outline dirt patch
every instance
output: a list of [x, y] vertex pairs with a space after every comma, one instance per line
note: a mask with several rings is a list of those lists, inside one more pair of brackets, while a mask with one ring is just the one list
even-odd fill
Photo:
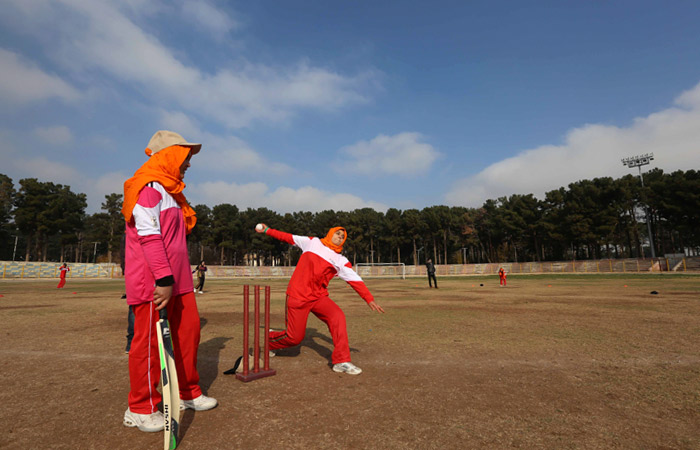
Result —
[[[303, 344], [271, 359], [278, 375], [246, 384], [223, 374], [241, 353], [241, 285], [250, 280], [207, 281], [207, 293], [197, 296], [203, 325], [199, 368], [203, 390], [220, 401], [220, 407], [208, 412], [186, 412], [182, 418], [181, 449], [280, 448], [366, 449], [413, 448], [700, 448], [700, 398], [700, 277], [641, 277], [509, 277], [509, 287], [499, 289], [497, 277], [439, 279], [440, 289], [428, 289], [423, 280], [368, 280], [368, 284], [387, 314], [376, 315], [343, 282], [333, 282], [330, 295], [346, 312], [353, 361], [365, 371], [357, 378], [330, 371], [331, 338], [323, 323], [311, 316]], [[68, 291], [56, 291], [53, 281], [0, 283], [1, 345], [0, 353], [1, 448], [114, 449], [161, 448], [162, 434], [141, 432], [121, 426], [128, 391], [127, 358], [125, 354], [126, 308], [118, 281], [69, 281]], [[272, 286], [273, 304], [272, 327], [279, 328], [284, 324], [284, 280], [254, 280], [249, 282]], [[648, 295], [654, 289], [664, 295]]]

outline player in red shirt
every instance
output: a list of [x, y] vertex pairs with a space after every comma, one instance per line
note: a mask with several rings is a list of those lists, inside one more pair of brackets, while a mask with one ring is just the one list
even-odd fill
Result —
[[196, 215], [183, 193], [185, 173], [190, 166], [190, 158], [201, 150], [201, 144], [187, 142], [180, 134], [161, 129], [153, 135], [145, 151], [149, 158], [124, 184], [124, 198], [122, 212], [126, 222], [125, 275], [126, 300], [134, 314], [134, 334], [129, 353], [129, 383], [128, 408], [124, 414], [123, 424], [128, 427], [136, 427], [143, 432], [156, 432], [164, 429], [164, 416], [158, 408], [163, 396], [157, 390], [161, 374], [158, 353], [159, 349], [155, 331], [161, 309], [166, 308], [172, 336], [180, 395], [184, 408], [199, 411], [210, 410], [218, 405], [217, 400], [202, 394], [197, 366], [201, 324], [193, 288], [186, 238], [196, 224]]
[[71, 270], [67, 265], [66, 263], [62, 263], [64, 264], [59, 268], [60, 274], [60, 279], [59, 283], [57, 287], [59, 289], [64, 287], [66, 283], [66, 277], [67, 273]]
[[381, 313], [385, 312], [376, 302], [359, 275], [354, 271], [348, 259], [340, 254], [346, 238], [346, 230], [341, 227], [331, 228], [324, 239], [299, 236], [269, 228], [263, 224], [255, 230], [300, 248], [303, 252], [292, 276], [287, 289], [286, 312], [286, 330], [270, 332], [270, 349], [275, 350], [299, 345], [304, 338], [309, 312], [313, 313], [328, 326], [333, 340], [334, 348], [332, 355], [333, 371], [355, 375], [362, 373], [360, 368], [351, 363], [350, 351], [347, 333], [345, 315], [338, 305], [329, 298], [327, 287], [330, 280], [337, 276], [347, 282], [367, 303], [372, 310]]
[[506, 285], [506, 280], [507, 274], [505, 270], [501, 267], [498, 272], [500, 284], [500, 286], [505, 287]]

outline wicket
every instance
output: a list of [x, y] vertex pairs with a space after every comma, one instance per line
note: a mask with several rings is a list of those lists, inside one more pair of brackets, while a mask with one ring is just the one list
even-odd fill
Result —
[[243, 368], [242, 373], [237, 373], [236, 378], [244, 382], [252, 381], [257, 379], [275, 375], [276, 371], [269, 368], [269, 336], [270, 314], [270, 286], [265, 286], [265, 291], [264, 334], [264, 365], [261, 371], [259, 366], [260, 338], [260, 286], [254, 285], [254, 345], [253, 352], [254, 364], [252, 372], [250, 371], [248, 354], [249, 356], [249, 286], [244, 284], [243, 295]]

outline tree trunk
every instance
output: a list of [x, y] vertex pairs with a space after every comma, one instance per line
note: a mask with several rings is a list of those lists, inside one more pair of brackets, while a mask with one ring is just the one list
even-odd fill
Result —
[[34, 250], [34, 259], [37, 261], [41, 261], [41, 237], [38, 233], [35, 235]]
[[29, 261], [30, 255], [30, 248], [31, 244], [30, 242], [31, 238], [29, 237], [28, 236], [27, 241], [25, 253], [25, 257], [24, 260], [27, 261]]
[[633, 220], [633, 226], [635, 243], [637, 248], [637, 254], [639, 259], [639, 257], [643, 258], [644, 256], [643, 250], [641, 244], [641, 239], [639, 234], [638, 223], [636, 219], [636, 217], [633, 209], [630, 213], [630, 214]]
[[447, 244], [447, 230], [443, 230], [443, 235], [444, 255], [444, 264], [446, 264], [448, 263]]
[[111, 222], [110, 227], [110, 237], [108, 243], [108, 261], [111, 265], [112, 261], [112, 243], [114, 239], [114, 225], [113, 221], [109, 221]]
[[417, 250], [415, 238], [413, 240], [413, 245], [414, 253], [413, 257], [415, 266], [418, 266]]
[[631, 236], [629, 232], [629, 227], [625, 227], [625, 235], [627, 240], [628, 256], [632, 256], [633, 247], [632, 245]]

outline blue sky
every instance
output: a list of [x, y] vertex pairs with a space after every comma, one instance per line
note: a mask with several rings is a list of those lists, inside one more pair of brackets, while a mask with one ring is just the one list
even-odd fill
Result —
[[171, 129], [204, 146], [187, 173], [187, 198], [194, 204], [232, 203], [242, 208], [266, 207], [279, 212], [426, 207], [437, 204], [479, 206], [487, 199], [517, 193], [543, 197], [544, 192], [583, 179], [632, 173], [620, 163], [620, 158], [653, 151], [653, 166], [668, 171], [700, 168], [700, 1], [494, 1], [372, 2], [162, 0], [4, 0], [0, 24], [0, 171], [18, 181], [29, 176], [70, 186], [74, 191], [88, 193], [89, 213], [98, 211], [106, 193], [121, 192], [123, 182], [147, 159], [143, 151], [155, 130]]

